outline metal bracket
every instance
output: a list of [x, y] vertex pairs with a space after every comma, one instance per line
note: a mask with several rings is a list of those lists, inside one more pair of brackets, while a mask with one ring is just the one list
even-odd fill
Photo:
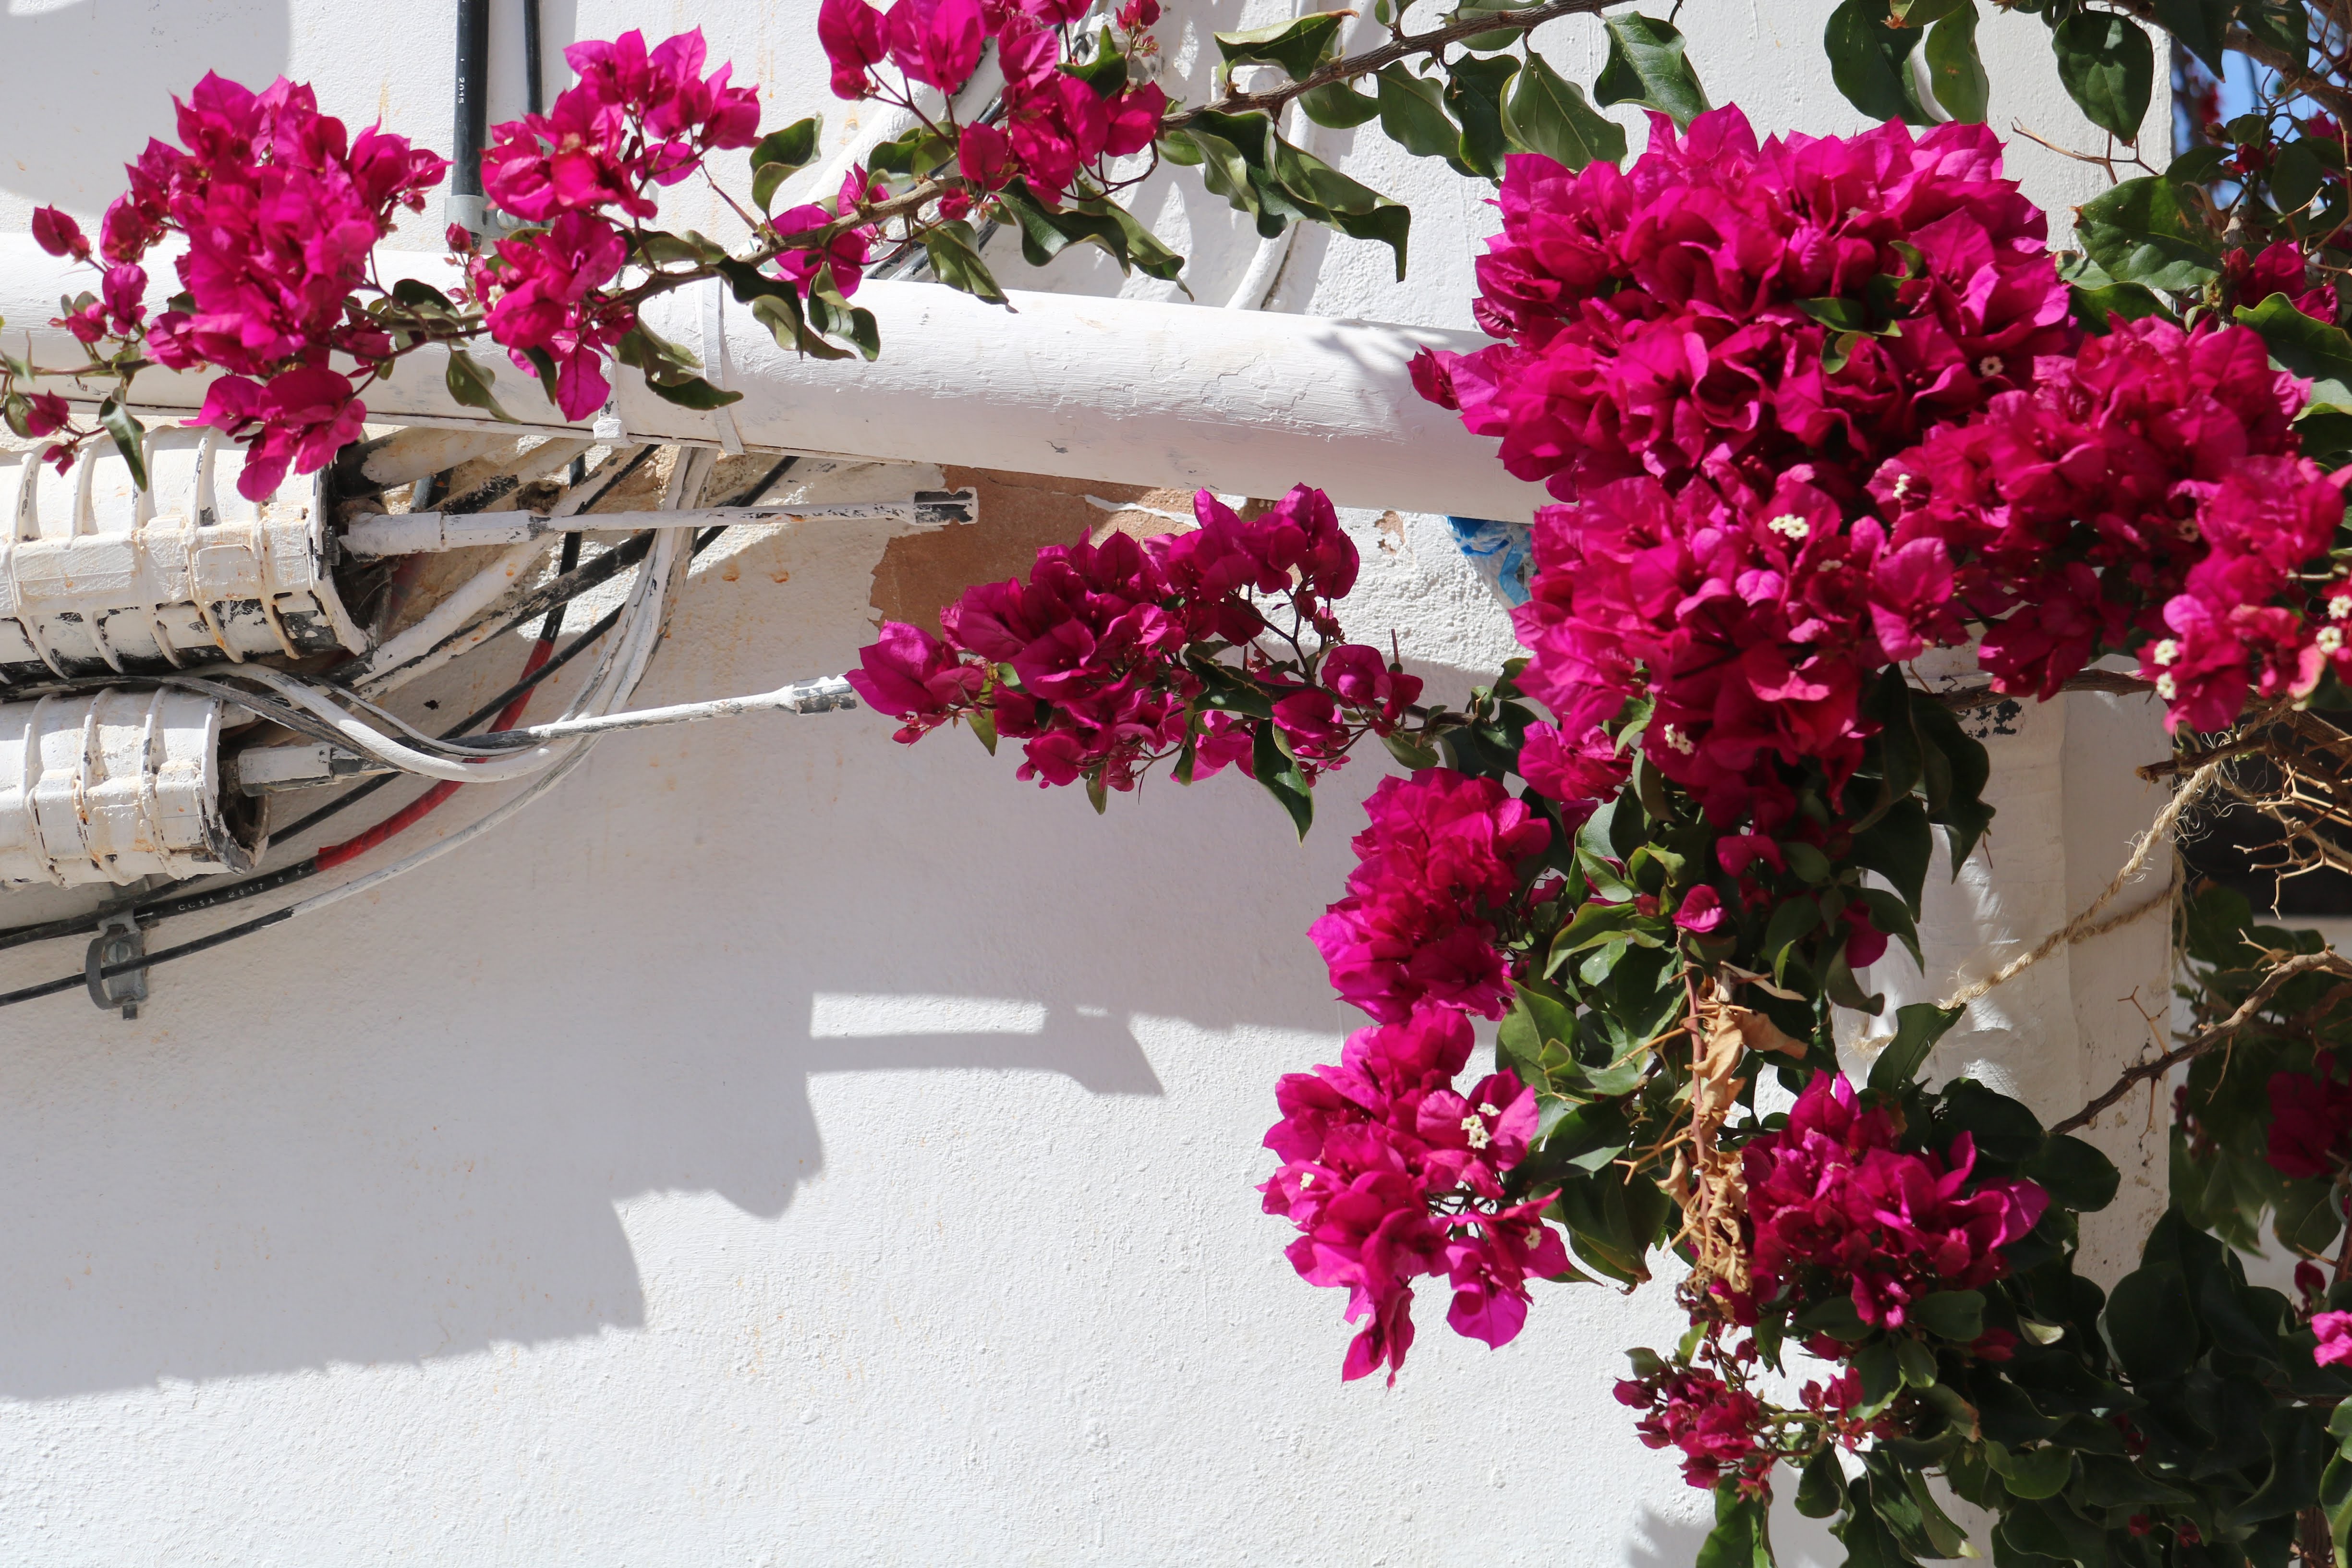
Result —
[[127, 911], [106, 916], [87, 952], [85, 975], [91, 1001], [103, 1011], [120, 1010], [124, 1020], [136, 1020], [140, 1004], [149, 996], [149, 972], [144, 966], [109, 976], [102, 970], [146, 957], [144, 935], [134, 916]]

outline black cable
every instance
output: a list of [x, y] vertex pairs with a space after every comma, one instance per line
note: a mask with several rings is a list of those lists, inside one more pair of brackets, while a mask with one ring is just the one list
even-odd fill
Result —
[[526, 105], [528, 112], [534, 115], [543, 112], [544, 98], [541, 23], [540, 0], [523, 0], [523, 23], [526, 84]]
[[101, 980], [134, 973], [213, 948], [291, 919], [293, 905], [176, 946], [100, 968], [93, 976], [89, 972], [0, 994], [0, 1007], [44, 997], [85, 985], [91, 978]]

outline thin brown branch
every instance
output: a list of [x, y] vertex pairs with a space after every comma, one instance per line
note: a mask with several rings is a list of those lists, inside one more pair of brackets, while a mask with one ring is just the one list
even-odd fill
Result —
[[2199, 1032], [2170, 1052], [2126, 1069], [2114, 1083], [2076, 1113], [2049, 1129], [2053, 1135], [2069, 1133], [2087, 1126], [2140, 1083], [2160, 1079], [2174, 1068], [2206, 1053], [2253, 1022], [2269, 1001], [2293, 978], [2319, 970], [2352, 977], [2352, 963], [2330, 950], [2287, 959], [2273, 967], [2240, 1006], [2224, 1020]]
[[1598, 13], [1615, 0], [1549, 0], [1546, 3], [1517, 13], [1485, 15], [1423, 33], [1397, 36], [1390, 43], [1362, 54], [1328, 62], [1300, 79], [1262, 92], [1229, 93], [1207, 104], [1171, 114], [1163, 122], [1163, 128], [1179, 128], [1207, 113], [1234, 114], [1256, 110], [1278, 110], [1292, 100], [1317, 88], [1377, 71], [1383, 67], [1419, 55], [1440, 53], [1447, 46], [1481, 34], [1510, 28], [1527, 31], [1560, 16]]
[[[2154, 690], [2151, 683], [2137, 677], [2090, 668], [2069, 678], [2060, 689], [2064, 691], [2094, 691], [2122, 695], [2139, 695]], [[1997, 691], [1988, 685], [1949, 690], [1937, 695], [1942, 705], [1958, 712], [2021, 699], [2021, 694]]]

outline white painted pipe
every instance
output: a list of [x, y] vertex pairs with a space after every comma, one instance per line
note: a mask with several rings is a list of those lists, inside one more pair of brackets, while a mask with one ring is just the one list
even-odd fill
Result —
[[[1538, 487], [1511, 479], [1496, 461], [1493, 446], [1412, 392], [1407, 363], [1423, 344], [1465, 353], [1487, 341], [1472, 332], [1090, 297], [1014, 292], [1010, 311], [935, 284], [872, 281], [856, 298], [877, 315], [884, 347], [878, 362], [821, 362], [784, 349], [731, 297], [721, 312], [730, 387], [746, 395], [730, 412], [745, 446], [762, 449], [959, 465], [1121, 483], [1276, 497], [1300, 481], [1324, 489], [1341, 505], [1524, 521], [1547, 500]], [[30, 327], [36, 358], [49, 364], [75, 363], [81, 353], [67, 333], [46, 326], [60, 290], [84, 288], [89, 278], [18, 237], [0, 239], [0, 309], [13, 335]], [[366, 395], [372, 419], [472, 428], [500, 427], [448, 396], [441, 353], [426, 350]], [[615, 409], [630, 439], [719, 446], [712, 416], [661, 401], [634, 371], [617, 367]], [[548, 405], [536, 380], [491, 350], [476, 356], [496, 377], [496, 395], [525, 428], [584, 436]], [[201, 405], [205, 377], [149, 370], [134, 387], [140, 408], [186, 412]], [[656, 329], [689, 346], [702, 342], [701, 300], [670, 296], [648, 311]], [[445, 257], [387, 252], [380, 271], [451, 288], [457, 280]], [[66, 384], [67, 395], [95, 399], [105, 387]]]
[[370, 559], [516, 542], [566, 531], [632, 532], [658, 528], [699, 528], [794, 521], [898, 521], [911, 530], [927, 530], [975, 521], [977, 494], [970, 489], [954, 491], [919, 492], [908, 500], [806, 506], [765, 505], [681, 510], [538, 514], [516, 511], [475, 513], [418, 512], [366, 516], [355, 521], [341, 540], [341, 548], [354, 558]]

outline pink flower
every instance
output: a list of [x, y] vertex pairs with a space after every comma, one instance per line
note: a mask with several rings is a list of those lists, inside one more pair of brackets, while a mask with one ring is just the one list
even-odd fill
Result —
[[980, 0], [898, 0], [887, 16], [890, 58], [907, 77], [951, 93], [961, 88], [977, 66], [984, 37]]
[[2282, 1175], [2295, 1180], [2336, 1176], [2352, 1159], [2352, 1089], [2334, 1077], [2332, 1055], [2322, 1052], [2315, 1061], [2318, 1073], [2276, 1072], [2268, 1080], [2267, 1092], [2271, 1109], [2266, 1153], [2267, 1162]]
[[1572, 743], [1562, 730], [1540, 722], [1528, 728], [1519, 758], [1519, 770], [1530, 787], [1552, 800], [1571, 829], [1589, 818], [1601, 802], [1613, 798], [1630, 776], [1631, 759], [1619, 753], [1615, 740], [1597, 725], [1590, 726]]
[[495, 260], [477, 261], [471, 270], [476, 291], [490, 303], [487, 322], [491, 339], [506, 348], [519, 368], [532, 369], [531, 350], [548, 354], [556, 365], [555, 400], [566, 419], [591, 417], [605, 402], [611, 390], [602, 366], [606, 353], [634, 325], [635, 314], [627, 306], [604, 301], [595, 291], [616, 276], [626, 257], [626, 243], [610, 224], [583, 211], [566, 211], [546, 230], [498, 242]]
[[34, 393], [28, 399], [30, 406], [26, 420], [26, 434], [33, 438], [45, 437], [68, 426], [71, 419], [71, 410], [63, 396], [53, 393]]
[[864, 700], [876, 710], [899, 719], [904, 725], [894, 738], [908, 744], [970, 704], [982, 688], [986, 671], [960, 659], [955, 651], [919, 628], [904, 623], [889, 622], [883, 625], [878, 640], [860, 651], [860, 667], [845, 677]]
[[1726, 914], [1720, 897], [1713, 887], [1702, 884], [1692, 889], [1684, 897], [1675, 913], [1674, 921], [1676, 926], [1700, 936], [1712, 934], [1722, 926]]
[[1412, 1340], [1410, 1305], [1416, 1277], [1444, 1274], [1456, 1291], [1448, 1320], [1458, 1331], [1497, 1346], [1515, 1337], [1525, 1319], [1528, 1277], [1559, 1275], [1569, 1265], [1561, 1238], [1533, 1215], [1539, 1205], [1505, 1202], [1502, 1177], [1523, 1158], [1537, 1121], [1536, 1095], [1509, 1072], [1489, 1075], [1464, 1096], [1453, 1087], [1471, 1051], [1471, 1032], [1458, 1012], [1429, 1008], [1349, 1037], [1339, 1064], [1282, 1078], [1276, 1093], [1283, 1116], [1265, 1140], [1284, 1163], [1261, 1188], [1265, 1212], [1287, 1216], [1301, 1232], [1287, 1251], [1295, 1268], [1311, 1283], [1349, 1289], [1348, 1321], [1363, 1323], [1347, 1355], [1342, 1378], [1353, 1379], [1386, 1363], [1392, 1378]]
[[822, 0], [818, 12], [817, 26], [819, 42], [831, 66], [831, 88], [838, 97], [855, 100], [870, 95], [875, 89], [870, 69], [887, 57], [883, 14], [862, 0]]
[[959, 171], [962, 177], [990, 191], [1001, 188], [1017, 173], [1009, 140], [1003, 132], [991, 126], [977, 124], [963, 127], [959, 142]]
[[1360, 645], [1344, 645], [1325, 655], [1319, 674], [1327, 689], [1351, 710], [1361, 715], [1380, 733], [1391, 730], [1422, 692], [1423, 681], [1391, 666], [1376, 649]]
[[264, 500], [278, 488], [289, 468], [305, 474], [322, 468], [341, 447], [360, 437], [366, 412], [348, 378], [325, 368], [299, 367], [278, 374], [263, 385], [238, 376], [222, 376], [208, 386], [206, 400], [194, 423], [212, 426], [235, 437], [256, 428], [238, 482], [239, 493], [253, 501]]
[[90, 245], [74, 219], [59, 209], [43, 205], [34, 210], [31, 222], [31, 232], [37, 245], [49, 255], [61, 258], [69, 256], [77, 260], [88, 260], [90, 255]]
[[1501, 1017], [1510, 994], [1507, 968], [1488, 911], [1517, 892], [1521, 866], [1549, 843], [1550, 826], [1496, 782], [1437, 767], [1383, 780], [1365, 804], [1370, 825], [1351, 842], [1360, 863], [1349, 877], [1348, 892], [1308, 931], [1342, 996], [1375, 1018], [1396, 1022], [1427, 1001], [1492, 1017]]
[[2320, 1365], [2352, 1364], [2352, 1312], [2322, 1312], [2313, 1317], [2312, 1325], [2318, 1341], [2315, 1352], [2315, 1361]]
[[1806, 1085], [1782, 1130], [1755, 1138], [1741, 1154], [1752, 1237], [1753, 1302], [1767, 1305], [1793, 1285], [1801, 1303], [1827, 1289], [1848, 1294], [1864, 1324], [1893, 1329], [1904, 1326], [1909, 1302], [1937, 1291], [1975, 1289], [2003, 1277], [2008, 1267], [2000, 1250], [2031, 1232], [2047, 1207], [2047, 1195], [2036, 1184], [2021, 1178], [1982, 1182], [1969, 1190], [1976, 1152], [1968, 1133], [1955, 1140], [1945, 1158], [1895, 1149], [1894, 1127], [1881, 1110], [1859, 1110], [1852, 1086], [1838, 1073], [1821, 1073]]
[[1746, 1391], [1731, 1389], [1717, 1374], [1697, 1368], [1673, 1368], [1648, 1378], [1618, 1382], [1613, 1395], [1621, 1404], [1647, 1412], [1635, 1426], [1644, 1445], [1654, 1449], [1674, 1446], [1684, 1453], [1683, 1473], [1687, 1485], [1711, 1490], [1728, 1474], [1747, 1491], [1760, 1490], [1775, 1458], [1759, 1446], [1759, 1437], [1769, 1414], [1759, 1399]]

